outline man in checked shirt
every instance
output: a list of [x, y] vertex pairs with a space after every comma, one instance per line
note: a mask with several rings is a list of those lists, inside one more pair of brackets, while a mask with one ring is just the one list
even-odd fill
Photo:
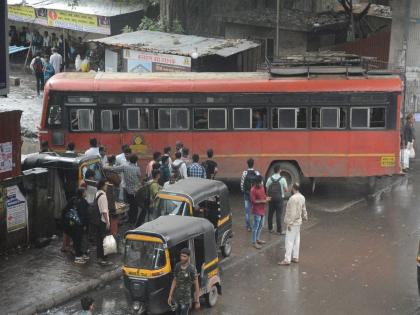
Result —
[[198, 154], [194, 154], [192, 157], [192, 160], [193, 162], [188, 169], [188, 175], [189, 177], [206, 178], [206, 173], [204, 167], [199, 164], [199, 156]]
[[128, 212], [129, 219], [129, 223], [134, 226], [138, 215], [138, 208], [135, 197], [137, 192], [140, 187], [141, 179], [141, 174], [139, 166], [137, 164], [138, 159], [137, 155], [133, 154], [129, 156], [128, 162], [130, 163], [112, 167], [110, 169], [114, 171], [122, 174], [125, 181], [125, 196], [127, 201], [129, 205], [129, 214]]

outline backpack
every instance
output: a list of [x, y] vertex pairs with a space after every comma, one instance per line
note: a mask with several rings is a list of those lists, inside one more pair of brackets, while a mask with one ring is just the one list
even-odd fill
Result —
[[280, 183], [280, 179], [281, 181], [282, 177], [280, 177], [276, 180], [273, 179], [273, 177], [271, 177], [271, 185], [268, 187], [267, 194], [270, 198], [271, 196], [274, 201], [274, 199], [278, 200], [278, 199], [282, 198], [282, 188]]
[[250, 194], [250, 191], [252, 187], [255, 183], [256, 181], [257, 173], [253, 170], [248, 170], [245, 177], [243, 187], [244, 193], [248, 195]]
[[182, 162], [174, 166], [174, 163], [172, 163], [172, 172], [173, 176], [175, 179], [177, 181], [184, 178], [182, 174], [180, 169], [183, 164], [185, 164], [185, 162]]
[[35, 58], [35, 60], [33, 66], [34, 72], [37, 74], [43, 73], [43, 63], [41, 59], [39, 58]]
[[202, 167], [203, 167], [206, 173], [206, 178], [209, 179], [214, 179], [215, 177], [215, 169], [217, 166], [217, 165], [214, 161], [210, 160], [206, 160], [206, 161], [202, 163]]
[[102, 221], [101, 220], [101, 215], [98, 203], [98, 199], [105, 193], [100, 193], [95, 199], [92, 206], [90, 207], [89, 220], [89, 221], [92, 225], [99, 226]]
[[77, 211], [74, 207], [72, 207], [65, 213], [64, 217], [65, 223], [66, 225], [71, 227], [77, 225], [77, 226], [81, 226], [82, 225], [81, 220]]

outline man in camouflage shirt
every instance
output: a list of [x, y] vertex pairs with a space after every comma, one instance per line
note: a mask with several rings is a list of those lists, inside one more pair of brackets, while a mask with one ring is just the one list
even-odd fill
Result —
[[168, 300], [168, 304], [172, 306], [172, 300], [174, 296], [177, 305], [176, 312], [177, 315], [188, 315], [191, 304], [191, 290], [193, 283], [195, 288], [194, 294], [194, 298], [195, 310], [200, 308], [199, 296], [200, 292], [196, 267], [190, 263], [190, 257], [191, 251], [187, 248], [183, 248], [180, 253], [180, 262], [175, 265], [174, 272], [174, 276], [171, 287]]

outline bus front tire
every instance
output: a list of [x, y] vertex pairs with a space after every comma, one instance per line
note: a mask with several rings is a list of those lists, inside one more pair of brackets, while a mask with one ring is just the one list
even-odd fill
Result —
[[273, 175], [275, 165], [279, 165], [280, 167], [282, 176], [284, 176], [287, 181], [288, 186], [290, 187], [295, 183], [299, 183], [301, 182], [301, 178], [300, 173], [297, 167], [293, 164], [289, 162], [275, 162], [271, 167], [269, 171], [269, 176]]

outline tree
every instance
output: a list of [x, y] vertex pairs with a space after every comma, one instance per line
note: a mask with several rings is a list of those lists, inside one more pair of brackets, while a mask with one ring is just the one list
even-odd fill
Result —
[[370, 1], [368, 4], [362, 12], [356, 17], [355, 16], [353, 12], [353, 0], [337, 0], [343, 7], [350, 21], [350, 28], [349, 39], [350, 41], [354, 41], [356, 37], [356, 24], [361, 34], [359, 35], [363, 36], [363, 32], [360, 26], [360, 21], [366, 16], [369, 11], [371, 5]]

